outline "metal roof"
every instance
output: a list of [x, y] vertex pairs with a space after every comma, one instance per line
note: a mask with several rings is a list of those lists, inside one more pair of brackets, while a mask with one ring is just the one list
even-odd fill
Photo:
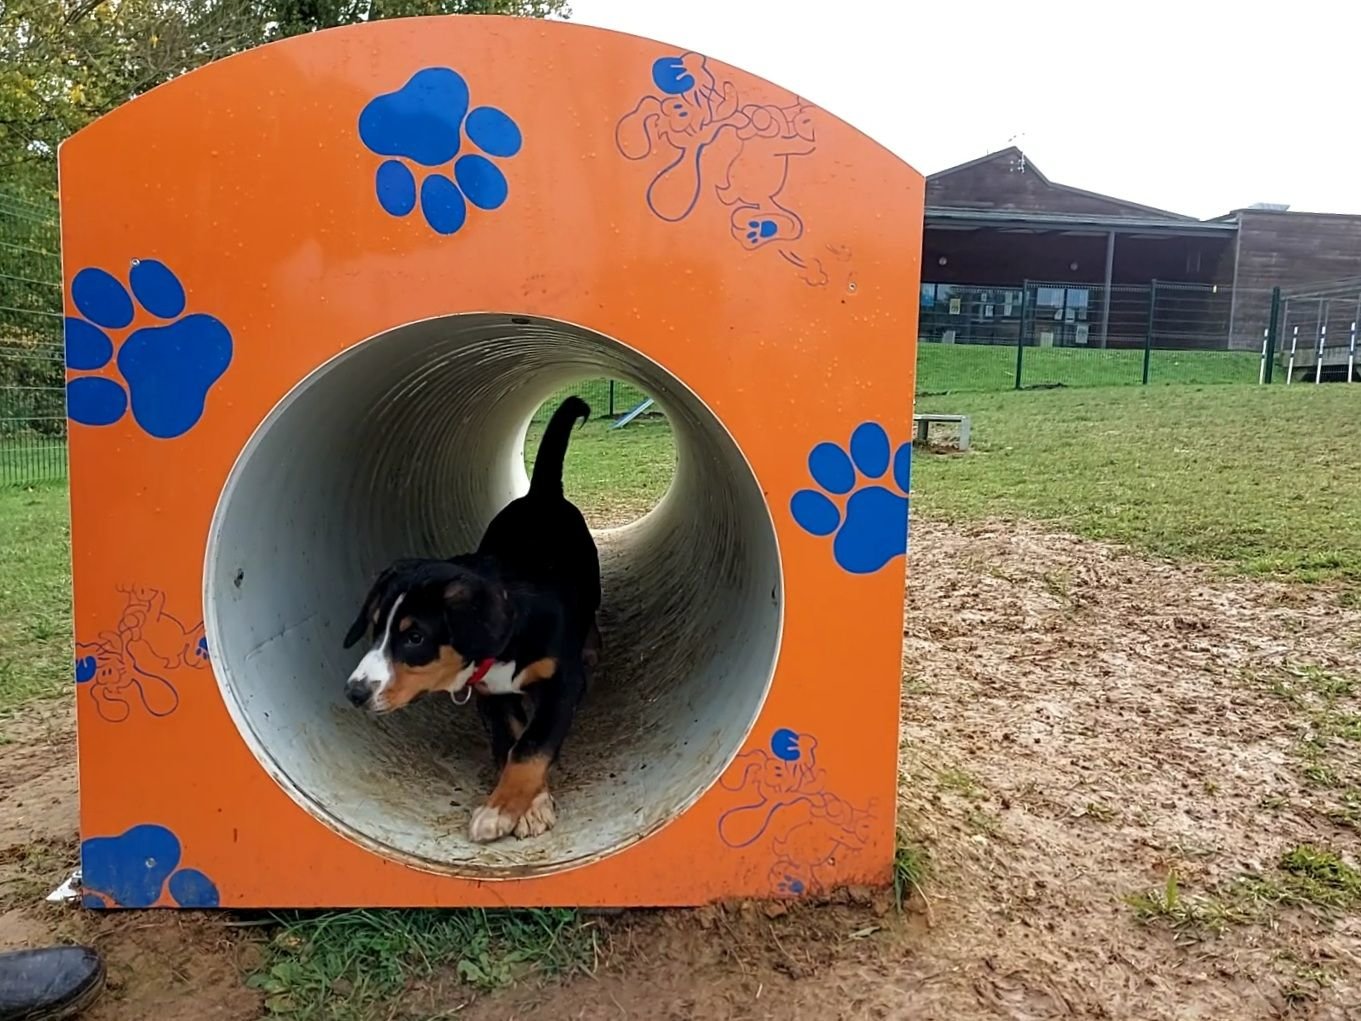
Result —
[[926, 179], [929, 183], [987, 163], [1004, 159], [1011, 161], [1020, 160], [1026, 172], [1039, 180], [1049, 189], [1100, 200], [1152, 215], [1159, 218], [1194, 222], [1196, 218], [1120, 198], [1052, 181], [1015, 145], [1005, 148], [928, 175]]
[[986, 210], [928, 206], [925, 211], [925, 226], [949, 229], [988, 228], [1043, 231], [1143, 234], [1181, 236], [1230, 236], [1238, 231], [1237, 221], [1198, 221], [1106, 215], [1081, 215], [1031, 212], [1020, 210]]

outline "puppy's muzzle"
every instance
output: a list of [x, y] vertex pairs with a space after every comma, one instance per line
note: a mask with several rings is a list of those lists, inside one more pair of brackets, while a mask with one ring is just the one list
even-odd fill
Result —
[[345, 695], [349, 702], [358, 708], [365, 708], [371, 700], [375, 689], [371, 682], [367, 679], [351, 677], [345, 685]]

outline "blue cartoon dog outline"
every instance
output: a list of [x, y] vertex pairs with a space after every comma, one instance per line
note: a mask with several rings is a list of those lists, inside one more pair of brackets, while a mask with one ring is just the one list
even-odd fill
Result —
[[[873, 574], [907, 551], [912, 446], [909, 440], [893, 451], [887, 431], [878, 422], [866, 421], [854, 429], [847, 449], [833, 442], [818, 443], [810, 452], [807, 463], [810, 476], [817, 488], [799, 489], [790, 500], [790, 511], [797, 524], [807, 532], [818, 537], [833, 536], [833, 556], [838, 565], [852, 574]], [[890, 473], [896, 490], [877, 483]]]
[[810, 734], [796, 732], [787, 728], [780, 728], [772, 733], [768, 748], [756, 748], [740, 754], [720, 780], [720, 784], [725, 790], [746, 795], [744, 803], [724, 811], [718, 819], [719, 838], [728, 847], [738, 849], [750, 846], [764, 837], [781, 811], [801, 802], [823, 798], [824, 772], [818, 767], [816, 759], [817, 739]]
[[77, 642], [75, 652], [75, 675], [77, 684], [87, 690], [100, 717], [110, 723], [122, 723], [131, 717], [134, 703], [139, 703], [146, 714], [159, 719], [173, 714], [181, 700], [175, 678], [185, 669], [202, 670], [209, 662], [203, 622], [187, 627], [179, 619], [166, 611], [166, 595], [158, 589], [135, 586], [119, 588], [127, 600], [115, 628], [100, 633], [96, 642]]
[[788, 897], [826, 889], [835, 873], [838, 856], [845, 852], [858, 853], [868, 845], [875, 831], [875, 816], [873, 803], [866, 809], [859, 809], [834, 794], [826, 793], [819, 799], [810, 800], [794, 808], [782, 821], [790, 824], [771, 840], [775, 858], [769, 874], [772, 889]]
[[722, 205], [729, 207], [732, 238], [748, 250], [795, 241], [803, 235], [805, 225], [797, 213], [779, 200], [789, 178], [791, 160], [811, 154], [817, 147], [812, 106], [799, 101], [786, 106], [742, 102], [735, 84], [729, 80], [718, 81], [703, 55], [690, 52], [659, 58], [651, 67], [655, 92], [644, 95], [616, 124], [616, 148], [627, 160], [661, 162], [646, 188], [646, 203], [656, 217], [674, 223], [689, 217], [708, 188]]
[[825, 771], [817, 764], [817, 739], [811, 734], [780, 728], [772, 732], [767, 748], [754, 748], [738, 756], [720, 782], [721, 788], [742, 796], [741, 803], [721, 813], [717, 825], [720, 842], [733, 849], [748, 848], [769, 837], [775, 857], [769, 876], [773, 891], [786, 896], [797, 896], [825, 887], [822, 870], [834, 867], [839, 852], [863, 850], [873, 833], [873, 808], [860, 810], [825, 788]]
[[[66, 365], [73, 375], [67, 384], [68, 418], [86, 426], [109, 426], [121, 420], [130, 406], [134, 420], [145, 433], [162, 440], [183, 436], [202, 419], [209, 394], [233, 361], [232, 334], [222, 322], [209, 314], [187, 312], [187, 295], [178, 277], [164, 263], [149, 258], [132, 261], [127, 284], [100, 267], [84, 267], [73, 277], [69, 294], [76, 313], [65, 318]], [[116, 347], [109, 332], [119, 333], [131, 327], [139, 311], [157, 322], [130, 331]], [[115, 361], [122, 382], [103, 376], [80, 374], [100, 370]]]

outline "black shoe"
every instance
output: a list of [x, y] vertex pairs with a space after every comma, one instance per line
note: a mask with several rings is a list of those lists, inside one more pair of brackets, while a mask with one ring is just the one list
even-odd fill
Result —
[[73, 1017], [93, 1003], [103, 989], [105, 977], [104, 963], [94, 949], [77, 946], [58, 946], [0, 953], [0, 1021], [57, 1021]]

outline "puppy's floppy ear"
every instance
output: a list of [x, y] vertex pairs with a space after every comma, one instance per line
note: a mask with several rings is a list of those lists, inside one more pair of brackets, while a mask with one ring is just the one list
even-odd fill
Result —
[[343, 647], [347, 649], [351, 647], [361, 639], [368, 632], [373, 616], [373, 611], [375, 604], [379, 586], [375, 585], [366, 597], [363, 604], [345, 636]]
[[357, 616], [346, 634], [343, 647], [347, 649], [351, 647], [368, 633], [370, 626], [375, 624], [378, 611], [389, 587], [397, 572], [397, 565], [393, 565], [382, 571], [372, 585], [367, 594]]
[[358, 642], [368, 631], [370, 618], [367, 601], [348, 630], [343, 643], [343, 647], [348, 649]]

